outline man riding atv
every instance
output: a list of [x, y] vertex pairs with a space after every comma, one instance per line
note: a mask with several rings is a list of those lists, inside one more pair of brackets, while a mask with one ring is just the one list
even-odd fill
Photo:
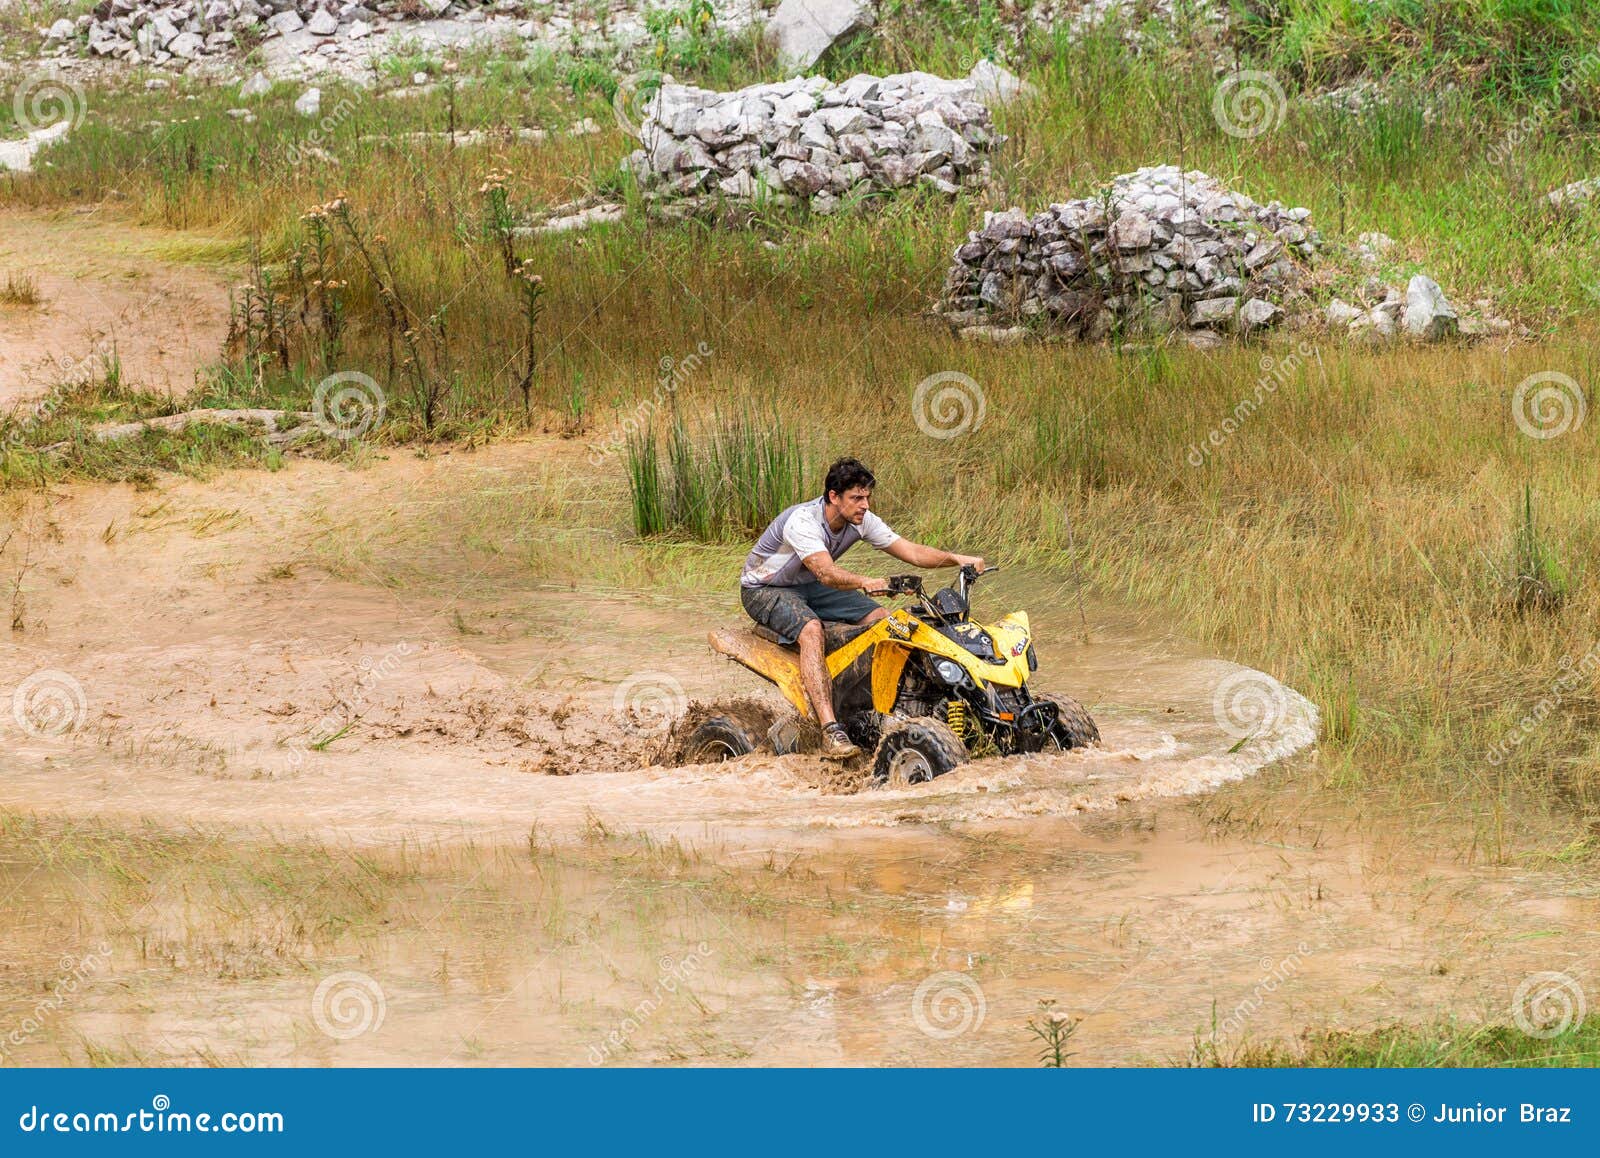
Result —
[[864, 625], [883, 619], [888, 613], [870, 597], [890, 594], [890, 581], [856, 574], [841, 568], [836, 561], [859, 539], [901, 561], [918, 568], [971, 567], [981, 573], [985, 564], [981, 557], [958, 554], [910, 542], [900, 536], [868, 508], [876, 478], [855, 458], [843, 458], [832, 464], [826, 473], [823, 496], [785, 508], [766, 528], [746, 560], [741, 577], [742, 604], [752, 618], [788, 644], [799, 643], [801, 672], [806, 694], [822, 730], [822, 756], [847, 759], [860, 751], [835, 716], [831, 681], [824, 657], [823, 620]]

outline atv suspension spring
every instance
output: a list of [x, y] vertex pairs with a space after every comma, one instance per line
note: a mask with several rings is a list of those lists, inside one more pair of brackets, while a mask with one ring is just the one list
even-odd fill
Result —
[[957, 698], [952, 698], [945, 703], [945, 716], [947, 724], [956, 734], [964, 739], [968, 738], [971, 722], [967, 714], [967, 706], [964, 701]]

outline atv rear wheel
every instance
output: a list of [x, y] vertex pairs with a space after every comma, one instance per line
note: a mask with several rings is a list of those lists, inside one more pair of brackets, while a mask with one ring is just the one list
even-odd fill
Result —
[[754, 732], [746, 722], [732, 716], [718, 715], [701, 720], [683, 741], [681, 749], [681, 762], [686, 764], [715, 763], [738, 758], [754, 752], [765, 737]]
[[1051, 738], [1058, 747], [1064, 750], [1086, 747], [1100, 742], [1099, 729], [1086, 709], [1076, 700], [1065, 695], [1048, 694], [1037, 697], [1055, 705], [1057, 712], [1057, 723], [1051, 732]]
[[873, 781], [880, 786], [897, 787], [926, 782], [945, 774], [969, 760], [968, 752], [963, 742], [946, 723], [927, 717], [886, 721], [874, 756]]

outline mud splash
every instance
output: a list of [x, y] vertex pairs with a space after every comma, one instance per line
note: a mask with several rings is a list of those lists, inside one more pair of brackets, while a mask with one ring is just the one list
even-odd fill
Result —
[[[318, 513], [326, 501], [356, 519], [364, 508], [403, 503], [403, 486], [425, 476], [430, 507], [443, 489], [492, 487], [501, 476], [522, 474], [543, 448], [526, 444], [425, 464], [400, 456], [359, 474], [329, 464], [295, 463], [277, 474], [234, 473], [206, 483], [174, 480], [159, 497], [90, 488], [63, 490], [34, 520], [20, 647], [0, 657], [0, 680], [28, 692], [17, 711], [41, 718], [14, 751], [2, 802], [16, 808], [304, 829], [347, 839], [380, 840], [404, 831], [526, 833], [531, 824], [573, 830], [597, 816], [616, 826], [674, 831], [852, 828], [1069, 815], [1138, 800], [1208, 791], [1303, 749], [1315, 739], [1315, 708], [1269, 677], [1209, 658], [1123, 611], [1096, 607], [1080, 624], [1066, 594], [1028, 577], [1002, 573], [981, 597], [997, 611], [1029, 607], [1041, 642], [1041, 685], [1078, 696], [1098, 718], [1105, 745], [1085, 752], [977, 761], [931, 784], [841, 797], [815, 757], [770, 757], [685, 767], [648, 766], [668, 723], [689, 702], [757, 691], [751, 675], [725, 660], [709, 664], [704, 632], [737, 609], [700, 606], [692, 611], [595, 593], [493, 589], [491, 599], [397, 596], [382, 587], [335, 579], [306, 565], [307, 545], [327, 531]], [[54, 734], [48, 712], [65, 704], [75, 729]]]

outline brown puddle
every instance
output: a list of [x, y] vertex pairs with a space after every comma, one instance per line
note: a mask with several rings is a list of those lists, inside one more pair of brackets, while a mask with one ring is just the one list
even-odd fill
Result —
[[[1084, 1019], [1071, 1045], [1077, 1063], [1164, 1063], [1189, 1057], [1197, 1032], [1225, 1047], [1306, 1027], [1424, 1021], [1442, 1012], [1506, 1020], [1517, 985], [1535, 971], [1586, 977], [1597, 928], [1593, 889], [1554, 874], [1459, 869], [1376, 829], [1313, 813], [1292, 788], [1236, 784], [1313, 741], [1312, 706], [1274, 681], [1206, 656], [1143, 618], [1075, 600], [1036, 577], [1004, 572], [978, 594], [985, 613], [1029, 609], [1041, 644], [1041, 684], [1089, 703], [1106, 741], [1098, 751], [973, 764], [928, 786], [844, 796], [821, 791], [817, 764], [795, 756], [674, 769], [645, 766], [678, 699], [752, 694], [754, 677], [710, 657], [703, 634], [736, 610], [731, 591], [680, 606], [607, 591], [560, 591], [459, 558], [419, 555], [426, 598], [381, 571], [378, 512], [442, 519], [452, 494], [510, 485], [563, 448], [523, 443], [425, 463], [398, 453], [362, 472], [319, 463], [164, 484], [160, 494], [70, 486], [13, 518], [34, 545], [22, 587], [22, 625], [0, 665], [36, 735], [12, 730], [0, 809], [64, 819], [71, 830], [133, 834], [74, 862], [13, 835], [0, 877], [8, 931], [0, 975], [0, 1044], [15, 1061], [326, 1063], [1034, 1064], [1039, 1000]], [[1219, 789], [1256, 803], [1257, 827], [1218, 839], [1179, 798]], [[196, 864], [163, 849], [190, 825], [217, 834]], [[336, 579], [307, 560], [338, 537], [356, 574]], [[332, 850], [292, 872], [302, 846]]]
[[666, 723], [691, 700], [759, 693], [756, 678], [708, 652], [704, 633], [738, 614], [730, 593], [687, 609], [583, 592], [532, 591], [516, 582], [470, 598], [450, 596], [456, 575], [416, 597], [295, 567], [327, 501], [358, 511], [419, 478], [482, 489], [519, 472], [538, 450], [522, 444], [426, 467], [400, 457], [360, 474], [320, 463], [172, 485], [160, 496], [74, 487], [28, 517], [35, 542], [19, 648], [0, 656], [0, 679], [27, 692], [42, 719], [58, 708], [79, 724], [73, 732], [22, 737], [7, 773], [5, 804], [49, 813], [136, 816], [295, 830], [343, 840], [382, 841], [404, 833], [498, 832], [517, 838], [533, 823], [568, 832], [596, 814], [614, 826], [703, 837], [706, 831], [874, 827], [1064, 815], [1209, 790], [1312, 744], [1315, 708], [1268, 676], [1210, 658], [1124, 611], [1076, 607], [1069, 593], [1028, 575], [999, 574], [979, 597], [993, 617], [1020, 606], [1033, 614], [1045, 689], [1070, 692], [1090, 706], [1105, 738], [1100, 750], [973, 763], [932, 784], [846, 796], [823, 792], [818, 761], [793, 756], [687, 768], [649, 767]]
[[[1560, 970], [1583, 980], [1600, 938], [1594, 889], [1531, 873], [1448, 871], [1306, 823], [1280, 825], [1272, 840], [1208, 840], [1190, 810], [1167, 804], [1092, 831], [1076, 820], [1039, 819], [974, 834], [821, 837], [808, 852], [729, 847], [688, 855], [609, 837], [537, 856], [456, 849], [453, 869], [406, 879], [390, 901], [331, 941], [282, 920], [273, 902], [244, 914], [211, 900], [230, 895], [213, 876], [162, 889], [123, 917], [138, 936], [79, 923], [70, 937], [8, 939], [8, 978], [31, 969], [48, 980], [103, 942], [111, 950], [10, 1055], [20, 1063], [78, 1060], [276, 1064], [1036, 1064], [1038, 1044], [1027, 1030], [1043, 998], [1083, 1020], [1071, 1043], [1075, 1064], [1163, 1064], [1188, 1060], [1198, 1037], [1226, 1052], [1244, 1040], [1294, 1036], [1305, 1025], [1359, 1027], [1452, 1014], [1508, 1020], [1517, 986], [1534, 973]], [[72, 883], [10, 873], [8, 909], [28, 911]], [[20, 1025], [40, 995], [5, 986], [0, 1017]], [[338, 911], [343, 883], [318, 882], [303, 904]]]

